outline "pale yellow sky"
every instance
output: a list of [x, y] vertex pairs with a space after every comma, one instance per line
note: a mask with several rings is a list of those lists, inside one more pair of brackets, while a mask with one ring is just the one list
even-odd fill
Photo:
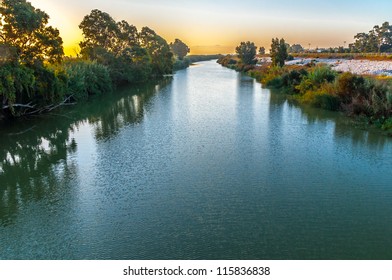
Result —
[[78, 27], [84, 16], [90, 13], [91, 9], [99, 9], [110, 14], [116, 21], [125, 20], [137, 27], [149, 26], [169, 42], [177, 38], [187, 43], [191, 48], [191, 53], [224, 53], [233, 52], [236, 46], [242, 41], [253, 41], [258, 46], [270, 47], [271, 37], [284, 37], [289, 44], [300, 43], [306, 48], [310, 42], [311, 48], [337, 46], [352, 42], [356, 33], [369, 31], [373, 26], [389, 20], [389, 12], [392, 7], [392, 1], [355, 1], [351, 0], [345, 1], [332, 0], [322, 3], [314, 1], [302, 0], [293, 1], [285, 0], [270, 1], [260, 0], [244, 0], [240, 1], [226, 0], [211, 1], [207, 0], [159, 0], [113, 0], [109, 1], [99, 0], [29, 0], [35, 7], [43, 10], [51, 16], [50, 24], [60, 29], [67, 55], [74, 55], [78, 50], [78, 44], [83, 37]]

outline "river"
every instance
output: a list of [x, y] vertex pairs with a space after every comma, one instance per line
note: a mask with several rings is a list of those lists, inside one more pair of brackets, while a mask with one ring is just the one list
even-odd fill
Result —
[[349, 119], [339, 114], [295, 105], [280, 94], [272, 93], [250, 78], [209, 61], [178, 72], [172, 77], [155, 84], [119, 89], [116, 93], [96, 98], [90, 102], [50, 115], [21, 120], [1, 127], [0, 153], [0, 259], [392, 259], [392, 139], [375, 132], [354, 127]]

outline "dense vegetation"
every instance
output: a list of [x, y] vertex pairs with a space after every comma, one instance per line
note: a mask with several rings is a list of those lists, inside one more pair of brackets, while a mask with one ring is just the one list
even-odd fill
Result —
[[323, 109], [346, 112], [349, 116], [359, 116], [366, 117], [366, 120], [381, 127], [385, 130], [392, 130], [392, 84], [390, 80], [379, 80], [373, 77], [365, 77], [353, 74], [348, 72], [344, 73], [339, 73], [324, 65], [309, 65], [301, 67], [295, 66], [282, 68], [276, 67], [255, 69], [249, 74], [259, 79], [265, 86], [282, 89], [287, 93], [293, 95], [298, 101], [312, 105]]
[[[136, 27], [123, 20], [117, 22], [108, 14], [96, 9], [84, 17], [79, 26], [83, 34], [83, 40], [80, 44], [81, 51], [77, 58], [68, 58], [64, 56], [63, 43], [58, 30], [48, 25], [49, 16], [44, 12], [34, 7], [25, 0], [4, 0], [0, 4], [0, 118], [35, 114], [51, 111], [60, 106], [72, 104], [76, 101], [87, 99], [91, 95], [110, 93], [115, 86], [126, 83], [131, 84], [143, 82], [170, 74], [176, 69], [188, 67], [195, 59], [186, 57], [190, 50], [181, 40], [177, 39], [170, 45], [152, 29], [144, 26], [139, 32]], [[210, 57], [196, 57], [201, 61]]]
[[[392, 134], [392, 80], [373, 77], [365, 77], [349, 73], [339, 73], [332, 70], [329, 66], [310, 63], [304, 66], [294, 65], [289, 66], [284, 63], [288, 58], [288, 49], [284, 39], [272, 39], [270, 54], [272, 62], [265, 62], [255, 66], [252, 64], [246, 64], [242, 56], [237, 56], [229, 55], [221, 58], [217, 61], [224, 66], [247, 73], [258, 80], [265, 86], [279, 89], [283, 92], [288, 94], [301, 103], [309, 104], [315, 107], [335, 111], [342, 111], [351, 116], [357, 116], [363, 118], [370, 123], [378, 126]], [[242, 42], [239, 47], [243, 45]]]

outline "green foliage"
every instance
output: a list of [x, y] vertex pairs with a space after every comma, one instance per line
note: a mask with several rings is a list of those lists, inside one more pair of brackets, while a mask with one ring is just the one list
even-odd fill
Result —
[[[117, 50], [118, 36], [120, 33], [118, 26], [112, 17], [108, 14], [99, 10], [93, 9], [90, 14], [85, 16], [83, 20], [78, 27], [83, 31], [84, 40], [80, 44], [82, 54], [86, 54], [87, 51], [89, 56], [95, 53], [90, 51], [98, 47], [99, 47], [109, 52], [116, 52]], [[95, 59], [96, 57], [90, 56], [89, 59]]]
[[245, 42], [241, 42], [239, 46], [236, 47], [236, 52], [243, 64], [248, 65], [252, 65], [256, 64], [257, 60], [255, 59], [256, 53], [256, 47], [254, 43], [249, 41]]
[[388, 22], [384, 22], [381, 26], [377, 25], [371, 30], [367, 33], [359, 33], [354, 36], [355, 41], [351, 46], [351, 51], [354, 52], [368, 53], [383, 52], [390, 52], [392, 48], [392, 27]]
[[139, 35], [140, 36], [141, 46], [146, 49], [151, 59], [152, 69], [152, 74], [155, 76], [161, 76], [167, 74], [171, 74], [173, 69], [173, 60], [172, 62], [173, 55], [168, 44], [165, 39], [164, 39], [153, 31], [153, 30], [147, 27], [143, 27]]
[[27, 65], [41, 64], [45, 61], [52, 63], [61, 61], [64, 53], [63, 51], [62, 40], [57, 29], [47, 26], [49, 17], [46, 13], [33, 7], [30, 3], [25, 0], [5, 0], [0, 3], [0, 19], [2, 23], [0, 25], [0, 44], [14, 50], [16, 62], [20, 62]]
[[282, 75], [283, 75], [287, 72], [282, 68], [277, 66], [272, 66], [266, 71], [262, 74], [261, 83], [266, 86], [273, 87], [281, 88], [283, 86]]
[[387, 119], [386, 119], [384, 123], [382, 124], [381, 128], [384, 130], [392, 130], [392, 117], [391, 117]]
[[282, 77], [282, 86], [289, 88], [293, 93], [297, 93], [299, 92], [297, 88], [301, 83], [304, 78], [307, 77], [308, 73], [306, 70], [302, 69], [300, 70], [293, 70], [283, 74]]
[[283, 38], [279, 40], [277, 37], [276, 39], [272, 39], [272, 42], [270, 52], [272, 63], [274, 66], [278, 66], [283, 67], [288, 56], [287, 46], [284, 39]]
[[366, 81], [364, 77], [353, 74], [349, 72], [345, 72], [338, 77], [337, 82], [337, 93], [340, 97], [343, 103], [349, 103], [351, 102], [353, 97], [366, 96], [368, 92], [368, 87], [366, 83]]
[[34, 75], [33, 70], [21, 65], [11, 64], [10, 63], [0, 66], [0, 98], [1, 104], [11, 106], [10, 109], [13, 113], [15, 112], [12, 106], [13, 105], [18, 102], [23, 102], [29, 99], [34, 91], [35, 79]]
[[151, 76], [160, 76], [166, 74], [171, 73], [173, 68], [172, 55], [170, 48], [166, 41], [152, 30], [145, 26], [139, 34], [136, 28], [125, 21], [117, 22], [108, 14], [98, 10], [93, 10], [90, 14], [85, 16], [83, 20], [79, 26], [82, 30], [85, 39], [80, 43], [81, 53], [84, 58], [95, 61], [108, 67], [112, 79], [115, 84], [128, 83], [134, 83], [146, 81]]
[[223, 66], [228, 67], [230, 65], [236, 65], [238, 61], [234, 59], [233, 58], [231, 55], [227, 55], [225, 56], [221, 56], [223, 57], [219, 58], [217, 62]]
[[34, 94], [34, 101], [41, 104], [43, 106], [49, 103], [49, 104], [62, 101], [65, 95], [66, 79], [64, 75], [58, 76], [53, 69], [45, 67], [35, 67], [34, 74], [35, 79]]
[[265, 47], [260, 47], [258, 52], [260, 56], [261, 55], [264, 55], [265, 53]]
[[334, 81], [337, 75], [337, 72], [333, 71], [330, 67], [321, 65], [317, 65], [308, 75], [307, 78], [311, 80], [314, 85], [320, 85], [323, 83], [329, 83]]
[[216, 54], [212, 55], [189, 55], [185, 58], [191, 63], [203, 61], [216, 60], [218, 60], [224, 57], [223, 55], [219, 54]]
[[170, 43], [170, 47], [173, 53], [173, 54], [177, 56], [179, 60], [183, 60], [184, 57], [190, 52], [190, 48], [183, 42], [179, 39], [174, 39], [176, 40], [172, 43]]
[[173, 65], [173, 70], [175, 71], [188, 68], [189, 67], [191, 63], [189, 59], [186, 58], [182, 60], [177, 59], [177, 61], [176, 59]]
[[88, 96], [109, 93], [112, 91], [112, 83], [109, 72], [108, 68], [102, 65], [95, 62], [87, 61], [73, 61], [63, 65], [63, 70], [67, 79], [67, 91], [69, 95], [72, 95], [75, 100], [83, 100], [88, 98]]
[[290, 53], [294, 53], [298, 54], [299, 53], [303, 53], [304, 51], [304, 47], [303, 49], [302, 45], [298, 44], [294, 44], [288, 48], [288, 52]]
[[326, 93], [323, 93], [319, 94], [315, 94], [314, 99], [312, 103], [313, 106], [327, 110], [334, 111], [338, 111], [340, 108], [340, 98], [335, 95]]
[[299, 92], [299, 93], [304, 94], [309, 91], [311, 91], [318, 90], [321, 86], [322, 84], [326, 83], [330, 83], [334, 81], [337, 75], [338, 74], [329, 67], [321, 65], [319, 65], [315, 67], [307, 74], [309, 75], [304, 76], [299, 84], [296, 88]]

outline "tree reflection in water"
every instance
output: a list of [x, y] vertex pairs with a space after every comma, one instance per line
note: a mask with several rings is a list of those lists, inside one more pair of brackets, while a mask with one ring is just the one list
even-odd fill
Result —
[[77, 151], [78, 144], [73, 137], [74, 133], [83, 123], [87, 122], [94, 127], [96, 140], [104, 140], [117, 134], [122, 127], [139, 122], [143, 119], [144, 111], [150, 100], [159, 88], [165, 87], [172, 79], [167, 79], [160, 82], [158, 88], [155, 84], [141, 85], [136, 87], [119, 89], [115, 94], [99, 97], [85, 104], [81, 104], [69, 111], [62, 111], [58, 112], [66, 115], [59, 116], [41, 116], [34, 120], [19, 120], [12, 124], [1, 124], [0, 128], [2, 136], [0, 142], [0, 226], [6, 226], [12, 223], [20, 208], [31, 201], [37, 201], [43, 198], [49, 199], [54, 198], [61, 187], [61, 182], [69, 174], [75, 172], [75, 167], [69, 156]]

